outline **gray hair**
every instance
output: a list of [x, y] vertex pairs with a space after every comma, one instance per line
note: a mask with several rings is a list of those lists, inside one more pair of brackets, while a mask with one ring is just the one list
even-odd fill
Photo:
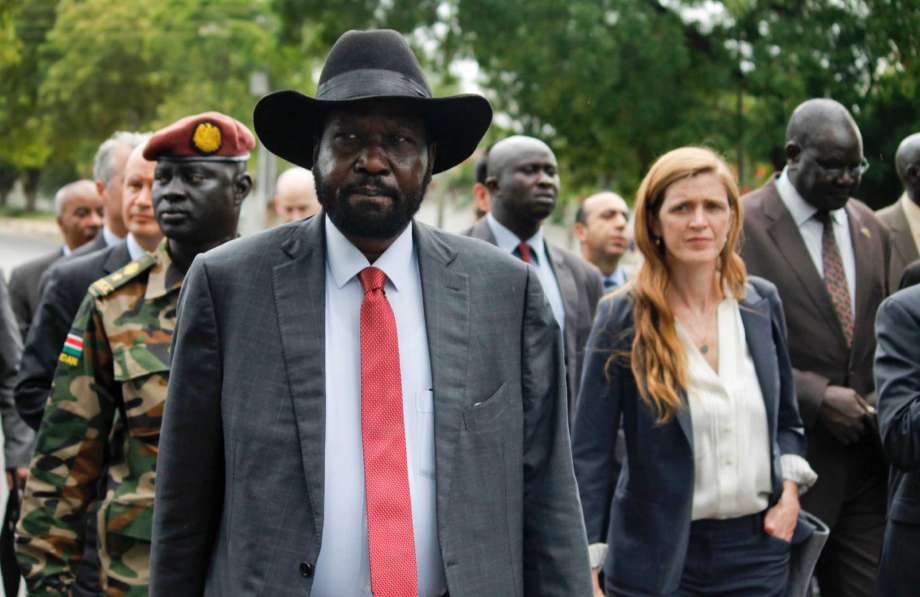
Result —
[[96, 153], [93, 166], [93, 175], [95, 180], [99, 180], [107, 185], [115, 173], [114, 159], [118, 152], [118, 148], [125, 145], [129, 151], [140, 145], [146, 141], [146, 137], [142, 133], [119, 131], [114, 133], [105, 141], [101, 144]]
[[61, 216], [63, 212], [66, 203], [74, 196], [80, 193], [85, 193], [88, 195], [97, 195], [95, 183], [89, 180], [84, 179], [69, 183], [63, 186], [55, 193], [54, 200], [54, 211], [57, 216]]

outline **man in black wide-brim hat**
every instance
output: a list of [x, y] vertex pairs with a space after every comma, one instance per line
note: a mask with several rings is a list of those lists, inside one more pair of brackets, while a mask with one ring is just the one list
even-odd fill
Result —
[[408, 45], [394, 30], [344, 33], [329, 53], [314, 99], [291, 90], [269, 94], [256, 105], [253, 123], [264, 145], [284, 159], [313, 170], [323, 211], [314, 217], [233, 242], [197, 258], [187, 275], [181, 299], [158, 460], [151, 591], [153, 595], [376, 596], [578, 596], [591, 594], [586, 540], [572, 469], [565, 406], [565, 376], [560, 335], [533, 268], [485, 243], [442, 232], [413, 220], [431, 176], [467, 159], [490, 124], [492, 110], [484, 98], [474, 95], [434, 98]]

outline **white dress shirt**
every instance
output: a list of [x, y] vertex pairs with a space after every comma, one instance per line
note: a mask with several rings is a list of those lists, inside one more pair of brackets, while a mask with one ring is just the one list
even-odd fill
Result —
[[[371, 264], [326, 217], [325, 222], [326, 260], [325, 293], [325, 381], [324, 520], [321, 546], [311, 593], [315, 597], [371, 597], [361, 424], [361, 404], [360, 309], [364, 294], [358, 273]], [[437, 533], [433, 394], [421, 281], [410, 225], [373, 264], [387, 275], [385, 291], [396, 321], [401, 375], [408, 472], [420, 597], [438, 597], [447, 590]]]
[[[536, 269], [541, 285], [560, 330], [564, 331], [565, 319], [564, 304], [561, 291], [553, 269], [544, 239], [542, 227], [533, 236], [525, 241], [531, 249], [531, 255], [537, 263], [532, 262], [528, 264]], [[522, 240], [513, 232], [494, 218], [490, 212], [486, 216], [487, 222], [496, 240], [497, 247], [512, 255]]]
[[[694, 489], [692, 505], [692, 519], [728, 519], [757, 513], [767, 509], [771, 487], [771, 445], [764, 401], [755, 366], [749, 350], [737, 300], [727, 297], [717, 307], [718, 347], [718, 374], [708, 363], [681, 323], [677, 321], [677, 331], [687, 355], [687, 398], [692, 424], [694, 463]], [[781, 455], [782, 478], [797, 481], [805, 490], [815, 482], [816, 476], [804, 458], [794, 454]]]
[[[824, 278], [822, 253], [823, 224], [813, 217], [819, 210], [802, 198], [789, 179], [785, 168], [775, 184], [778, 194], [792, 216], [819, 275]], [[832, 218], [835, 237], [841, 257], [849, 291], [851, 310], [855, 314], [855, 260], [847, 213], [843, 207], [829, 212]]]
[[137, 241], [130, 232], [125, 239], [131, 260], [135, 260], [139, 259], [148, 253]]
[[102, 234], [107, 247], [111, 247], [123, 239], [119, 237], [106, 226], [103, 226], [102, 230]]

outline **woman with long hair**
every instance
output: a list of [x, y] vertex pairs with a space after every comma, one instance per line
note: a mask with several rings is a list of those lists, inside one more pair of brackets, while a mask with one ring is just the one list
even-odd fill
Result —
[[[748, 276], [737, 250], [742, 223], [742, 208], [735, 179], [724, 161], [710, 149], [686, 146], [659, 157], [640, 185], [635, 206], [635, 243], [645, 259], [631, 284], [601, 302], [588, 344], [574, 432], [575, 467], [596, 574], [603, 563], [606, 595], [708, 595], [783, 596], [789, 572], [790, 548], [799, 515], [799, 492], [817, 478], [805, 460], [805, 437], [796, 402], [781, 302], [774, 286], [763, 279]], [[614, 453], [619, 428], [625, 435], [626, 459]]]

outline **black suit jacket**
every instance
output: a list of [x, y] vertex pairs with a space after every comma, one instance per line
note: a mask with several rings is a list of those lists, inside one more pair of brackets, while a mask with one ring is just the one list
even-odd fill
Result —
[[856, 276], [853, 347], [848, 348], [825, 285], [809, 255], [798, 228], [771, 180], [763, 187], [744, 196], [744, 224], [742, 254], [750, 274], [766, 278], [776, 285], [783, 303], [789, 334], [789, 350], [794, 373], [800, 412], [809, 434], [809, 461], [819, 476], [818, 483], [802, 498], [809, 511], [833, 525], [838, 506], [846, 496], [846, 488], [855, 485], [847, 479], [857, 470], [877, 469], [882, 466], [877, 437], [872, 433], [865, 436], [862, 442], [845, 447], [822, 426], [814, 424], [828, 384], [852, 388], [862, 396], [871, 396], [874, 391], [872, 369], [875, 346], [874, 321], [877, 308], [887, 293], [887, 273], [890, 255], [888, 232], [864, 203], [850, 199], [846, 206], [854, 252]]
[[[691, 414], [686, 404], [671, 421], [659, 425], [656, 414], [641, 399], [627, 359], [620, 359], [608, 366], [611, 356], [630, 351], [634, 335], [632, 294], [623, 292], [605, 297], [598, 307], [598, 313], [589, 342], [573, 441], [575, 471], [584, 512], [589, 543], [608, 543], [608, 552], [604, 567], [608, 594], [671, 595], [680, 583], [689, 539], [693, 497], [694, 447]], [[796, 405], [782, 306], [775, 286], [764, 280], [750, 276], [745, 297], [738, 302], [747, 342], [762, 392], [769, 433], [772, 488], [770, 503], [775, 503], [782, 493], [781, 454], [805, 455], [805, 435]], [[614, 472], [616, 429], [623, 425], [628, 453], [619, 477]], [[814, 529], [802, 524], [794, 540], [802, 540]]]
[[[553, 269], [563, 298], [565, 317], [564, 341], [569, 403], [569, 415], [570, 425], [574, 418], [579, 384], [581, 377], [585, 348], [592, 325], [597, 304], [604, 292], [602, 278], [599, 269], [574, 254], [547, 243]], [[486, 218], [481, 218], [465, 235], [496, 245], [496, 240]]]
[[16, 317], [22, 337], [26, 337], [40, 299], [40, 280], [45, 271], [64, 256], [63, 248], [58, 248], [53, 252], [29, 261], [12, 270], [9, 282], [9, 291], [11, 306]]
[[880, 431], [885, 453], [890, 463], [889, 506], [882, 561], [879, 577], [879, 594], [889, 596], [915, 595], [920, 581], [920, 480], [920, 286], [914, 286], [893, 294], [879, 308], [876, 325], [878, 343], [875, 358], [875, 379], [878, 390]]
[[122, 241], [104, 250], [76, 255], [63, 260], [51, 267], [43, 278], [44, 290], [30, 330], [26, 338], [15, 390], [16, 405], [22, 419], [34, 429], [38, 429], [50, 389], [57, 363], [57, 358], [75, 316], [91, 284], [97, 280], [115, 271], [131, 261], [126, 242]]

